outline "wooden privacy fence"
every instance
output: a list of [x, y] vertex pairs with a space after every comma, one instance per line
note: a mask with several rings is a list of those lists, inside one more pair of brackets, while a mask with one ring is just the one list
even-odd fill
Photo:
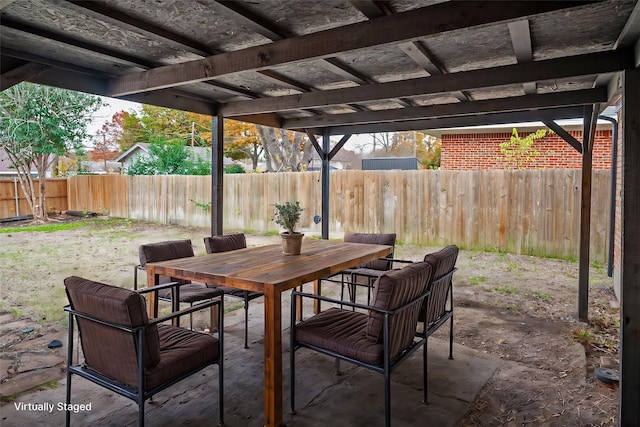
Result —
[[[31, 209], [25, 197], [18, 179], [0, 179], [0, 219], [19, 217], [32, 214]], [[45, 184], [46, 188], [45, 194], [46, 194], [47, 211], [64, 211], [68, 209], [67, 200], [67, 179], [47, 179]], [[36, 195], [39, 194], [39, 185], [37, 179], [34, 183]]]
[[[468, 249], [497, 250], [520, 254], [569, 258], [577, 258], [579, 245], [580, 193], [580, 170], [546, 169], [542, 170], [495, 171], [332, 171], [330, 178], [330, 207], [329, 228], [332, 236], [340, 237], [344, 231], [375, 232], [397, 232], [399, 241], [418, 245], [437, 246], [453, 243]], [[69, 209], [99, 211], [110, 215], [170, 224], [209, 227], [211, 178], [199, 176], [77, 176], [68, 180]], [[260, 231], [277, 231], [277, 225], [271, 220], [274, 202], [298, 200], [305, 209], [301, 223], [303, 231], [320, 232], [321, 224], [314, 224], [313, 217], [321, 214], [320, 172], [301, 173], [253, 174], [224, 175], [224, 230]], [[605, 263], [607, 258], [609, 196], [609, 171], [594, 171], [591, 231], [591, 259]]]

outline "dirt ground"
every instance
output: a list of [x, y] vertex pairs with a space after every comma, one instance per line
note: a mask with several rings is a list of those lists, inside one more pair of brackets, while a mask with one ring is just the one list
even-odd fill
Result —
[[[477, 396], [472, 410], [463, 416], [462, 426], [588, 426], [617, 425], [618, 397], [617, 384], [605, 384], [594, 377], [594, 369], [600, 367], [617, 369], [619, 329], [619, 313], [612, 288], [612, 279], [607, 277], [605, 267], [594, 265], [590, 269], [589, 324], [577, 320], [577, 288], [578, 266], [576, 262], [508, 254], [466, 251], [460, 253], [454, 278], [454, 297], [455, 305], [454, 342], [519, 364], [506, 363]], [[0, 233], [0, 278], [2, 298], [0, 321], [10, 319], [16, 324], [35, 327], [35, 331], [26, 334], [0, 327], [0, 343], [3, 386], [20, 372], [21, 360], [27, 360], [35, 354], [50, 353], [45, 344], [64, 335], [66, 320], [60, 309], [66, 302], [62, 285], [64, 277], [76, 275], [128, 287], [133, 285], [133, 267], [137, 260], [137, 246], [143, 243], [180, 238], [192, 238], [197, 255], [205, 252], [201, 237], [209, 234], [208, 229], [165, 225], [101, 218], [93, 226], [61, 231]], [[399, 245], [396, 250], [396, 258], [417, 260], [436, 248]], [[247, 234], [249, 246], [277, 242], [279, 237]], [[445, 326], [436, 333], [436, 337], [446, 339], [448, 331]], [[61, 376], [63, 365], [53, 369]], [[77, 218], [59, 218], [66, 221]]]

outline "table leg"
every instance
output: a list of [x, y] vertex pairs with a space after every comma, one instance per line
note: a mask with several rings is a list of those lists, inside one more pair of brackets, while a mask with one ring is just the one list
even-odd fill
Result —
[[[157, 317], [157, 312], [158, 308], [156, 303], [155, 292], [149, 292], [147, 295], [147, 301], [148, 313], [149, 317]], [[155, 274], [154, 270], [151, 266], [147, 266], [146, 270], [147, 276], [147, 286], [150, 287], [154, 286], [159, 283], [159, 276]]]
[[[298, 296], [296, 298], [296, 320], [298, 321], [302, 321], [303, 317], [303, 301], [302, 297]], [[294, 288], [299, 292], [303, 292], [303, 285], [298, 286], [300, 287]]]
[[264, 370], [264, 406], [265, 426], [274, 427], [278, 427], [282, 425], [282, 408], [283, 404], [282, 389], [282, 331], [281, 294], [272, 288], [274, 286], [267, 286], [264, 295], [264, 314], [265, 318], [264, 337], [264, 357], [265, 361]]
[[[321, 279], [320, 281], [319, 279], [314, 281], [314, 294], [317, 295], [321, 295]], [[321, 301], [316, 299], [315, 298], [313, 302], [314, 306], [314, 314], [316, 314], [320, 313], [321, 309]]]
[[215, 305], [210, 307], [210, 333], [213, 333], [218, 331], [218, 329], [219, 305]]

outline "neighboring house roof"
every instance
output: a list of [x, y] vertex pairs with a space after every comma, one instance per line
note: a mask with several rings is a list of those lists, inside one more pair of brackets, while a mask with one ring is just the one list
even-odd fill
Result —
[[[12, 163], [4, 149], [0, 150], [0, 177], [12, 177], [17, 176], [16, 169], [12, 167]], [[38, 173], [37, 170], [31, 170], [31, 174], [37, 176]]]
[[[120, 162], [124, 165], [132, 161], [137, 157], [141, 155], [150, 155], [149, 143], [136, 143], [114, 160]], [[211, 161], [211, 149], [207, 147], [193, 147], [187, 146], [187, 150], [192, 150], [194, 157], [207, 161]], [[226, 166], [235, 162], [231, 159], [224, 156], [223, 163]]]

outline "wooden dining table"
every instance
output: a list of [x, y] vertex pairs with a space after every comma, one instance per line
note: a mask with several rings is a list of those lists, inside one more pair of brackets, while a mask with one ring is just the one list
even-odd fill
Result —
[[[341, 271], [387, 255], [393, 250], [390, 246], [314, 239], [304, 239], [301, 255], [283, 255], [281, 245], [258, 246], [237, 250], [147, 264], [147, 277], [149, 286], [157, 285], [159, 274], [181, 279], [210, 283], [264, 293], [264, 425], [269, 426], [281, 426], [283, 421], [282, 370], [282, 317], [281, 300], [283, 292], [310, 282], [315, 282], [314, 292], [319, 293], [319, 279], [336, 274]], [[148, 306], [150, 315], [155, 312], [154, 298], [151, 298]], [[316, 306], [314, 310], [318, 311], [320, 307]]]

